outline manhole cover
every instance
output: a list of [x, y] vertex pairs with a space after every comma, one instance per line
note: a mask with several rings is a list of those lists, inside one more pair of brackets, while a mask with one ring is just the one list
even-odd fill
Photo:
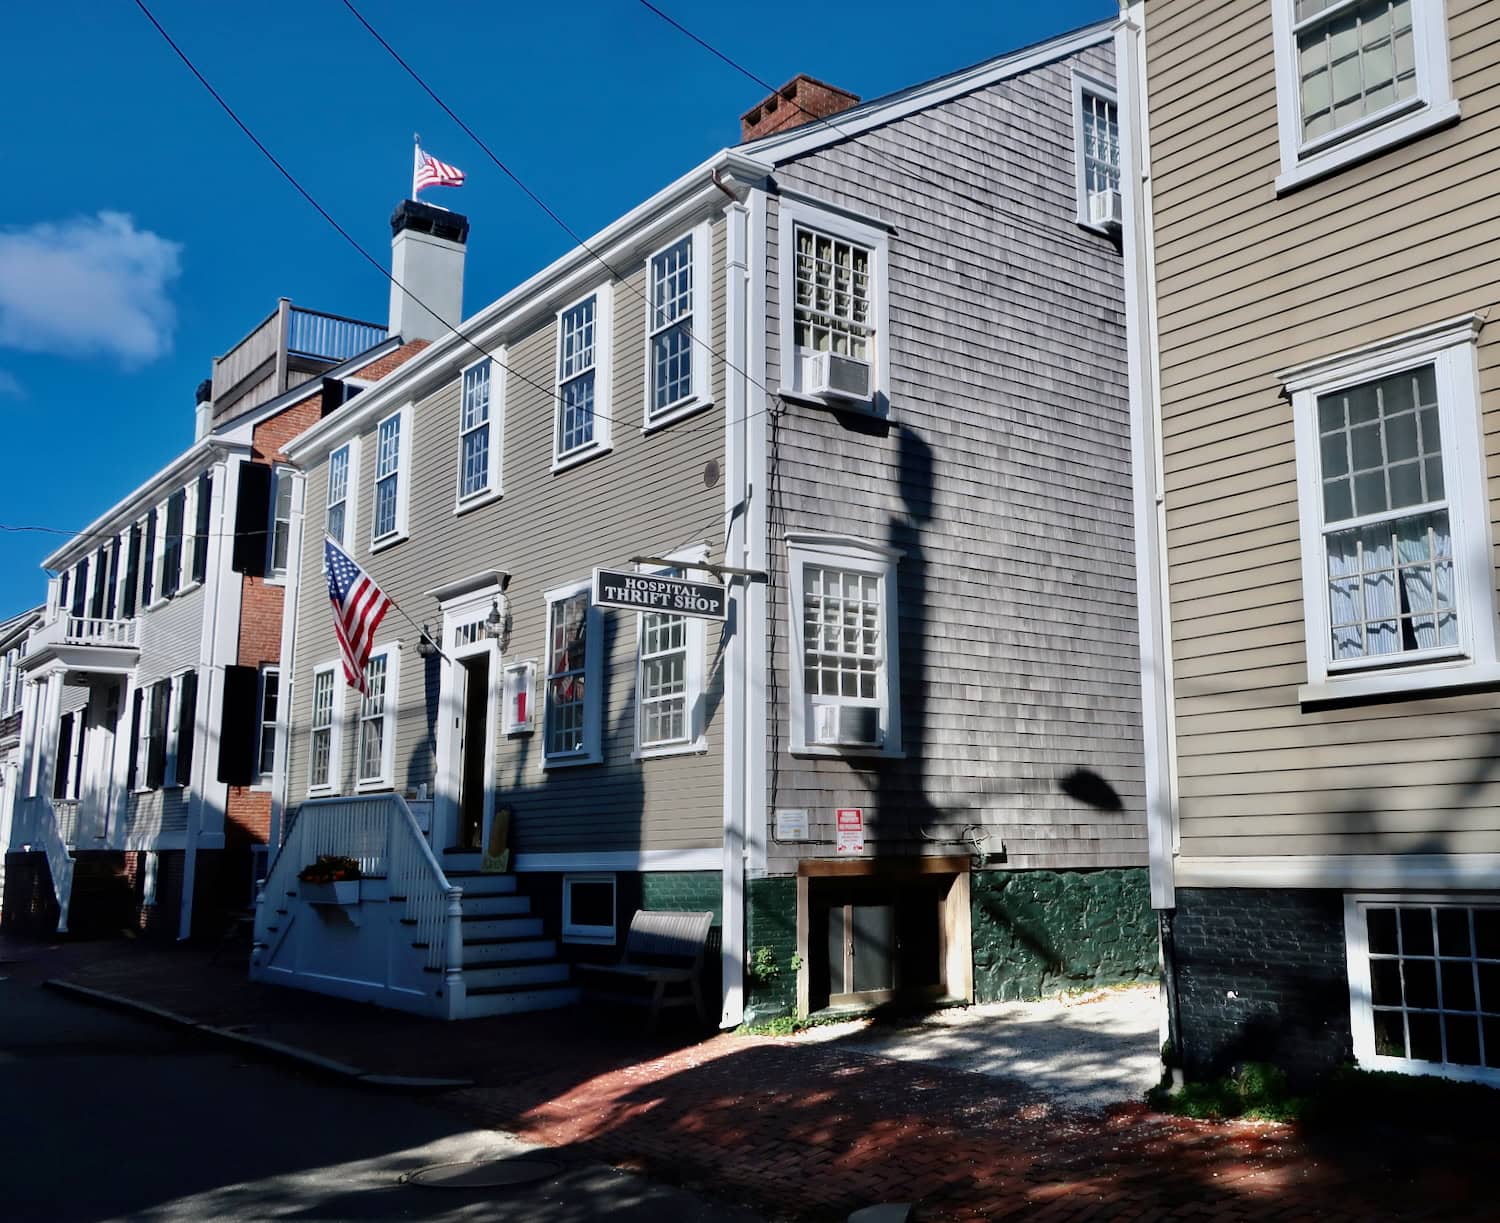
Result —
[[433, 1165], [408, 1174], [405, 1179], [408, 1183], [424, 1187], [454, 1189], [491, 1188], [523, 1185], [549, 1179], [563, 1170], [560, 1164], [542, 1159], [516, 1158]]

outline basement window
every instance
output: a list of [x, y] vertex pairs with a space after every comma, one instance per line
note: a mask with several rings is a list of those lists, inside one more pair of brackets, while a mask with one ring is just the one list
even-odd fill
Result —
[[589, 874], [585, 875], [565, 875], [563, 881], [563, 941], [574, 943], [613, 944], [616, 940], [616, 877], [612, 874]]

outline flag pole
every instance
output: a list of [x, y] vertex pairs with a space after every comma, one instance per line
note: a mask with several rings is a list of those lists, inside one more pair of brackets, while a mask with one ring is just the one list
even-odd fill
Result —
[[421, 158], [420, 151], [420, 134], [415, 132], [413, 137], [414, 143], [412, 182], [412, 193], [411, 197], [414, 202], [418, 202], [418, 196], [419, 188], [417, 184]]

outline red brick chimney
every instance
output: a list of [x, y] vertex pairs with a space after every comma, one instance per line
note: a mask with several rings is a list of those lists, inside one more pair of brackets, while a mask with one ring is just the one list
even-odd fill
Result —
[[742, 142], [747, 142], [841, 112], [859, 104], [858, 96], [804, 74], [799, 75], [741, 116]]

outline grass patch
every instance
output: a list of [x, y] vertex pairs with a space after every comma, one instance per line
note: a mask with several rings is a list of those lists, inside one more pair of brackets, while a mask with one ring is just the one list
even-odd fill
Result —
[[734, 1035], [786, 1037], [812, 1028], [847, 1022], [866, 1017], [858, 1014], [845, 1015], [817, 1015], [805, 1018], [793, 1016], [779, 1016], [757, 1025], [742, 1025], [734, 1030]]
[[1177, 1094], [1171, 1094], [1165, 1083], [1147, 1093], [1147, 1102], [1159, 1111], [1198, 1119], [1219, 1120], [1239, 1118], [1285, 1122], [1302, 1120], [1308, 1110], [1308, 1098], [1291, 1092], [1284, 1073], [1277, 1067], [1264, 1063], [1248, 1063], [1231, 1074], [1212, 1080], [1188, 1083]]

